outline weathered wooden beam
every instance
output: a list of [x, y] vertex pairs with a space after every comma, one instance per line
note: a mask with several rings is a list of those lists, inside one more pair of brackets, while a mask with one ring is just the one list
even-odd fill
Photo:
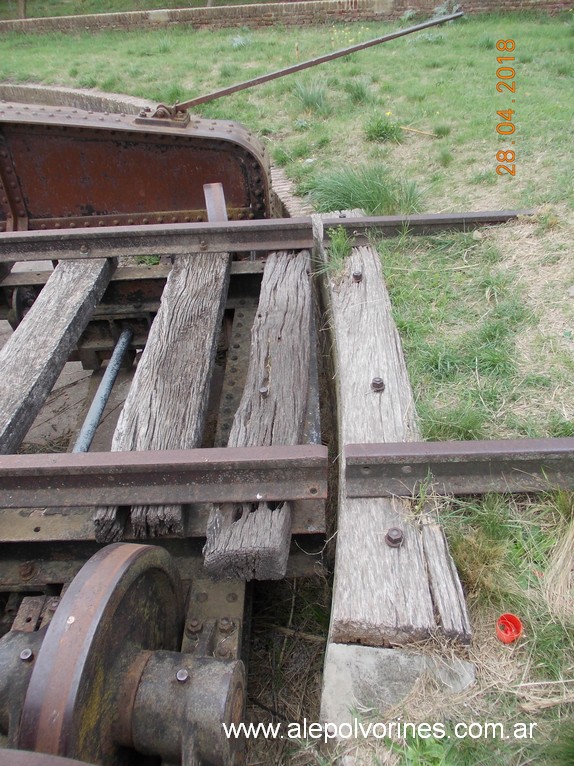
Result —
[[17, 449], [42, 406], [82, 332], [86, 326], [110, 279], [114, 266], [110, 260], [99, 260], [89, 263], [60, 263], [52, 273], [45, 287], [31, 309], [0, 352], [0, 454], [9, 454]]
[[[201, 445], [214, 361], [229, 281], [231, 257], [228, 253], [206, 253], [193, 259], [177, 257], [166, 283], [159, 311], [152, 325], [146, 345], [113, 437], [112, 451], [186, 449]], [[131, 508], [131, 525], [136, 536], [155, 536], [184, 530], [181, 505], [164, 505], [158, 506], [138, 505]], [[117, 508], [99, 509], [94, 516], [98, 539], [116, 539], [121, 533], [122, 521]], [[225, 216], [225, 204], [223, 199], [220, 214]]]
[[[256, 320], [253, 326], [250, 362], [241, 402], [235, 416], [228, 443], [229, 447], [291, 445], [301, 443], [305, 426], [310, 370], [310, 335], [312, 308], [309, 253], [305, 251], [297, 254], [271, 254], [266, 262]], [[236, 579], [278, 579], [285, 576], [291, 536], [291, 503], [216, 506], [211, 513], [207, 529], [207, 540], [204, 550], [206, 570], [213, 576]]]
[[[466, 641], [468, 619], [464, 605], [434, 598], [434, 580], [429, 581], [427, 556], [419, 522], [411, 513], [407, 502], [398, 498], [349, 498], [346, 485], [345, 457], [342, 453], [340, 460], [340, 485], [336, 563], [330, 639], [335, 642], [376, 645], [395, 645], [426, 638], [441, 630], [442, 621], [454, 622], [448, 614], [450, 608], [464, 610], [457, 623], [464, 626], [459, 637]], [[397, 330], [392, 317], [390, 301], [382, 278], [379, 253], [373, 247], [354, 247], [339, 273], [327, 272], [325, 282], [335, 361], [339, 444], [412, 441], [419, 439], [414, 400]], [[432, 554], [442, 558], [436, 565], [451, 577], [456, 578], [446, 546], [435, 543]], [[399, 528], [404, 538], [400, 547], [392, 547], [385, 542], [387, 530]], [[435, 609], [448, 611], [436, 624]]]

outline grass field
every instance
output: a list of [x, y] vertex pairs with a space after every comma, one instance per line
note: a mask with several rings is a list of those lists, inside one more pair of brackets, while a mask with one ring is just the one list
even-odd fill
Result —
[[[158, 3], [158, 0], [26, 0], [26, 18], [35, 18], [90, 14], [120, 12], [140, 11], [162, 9], [174, 9], [206, 6], [209, 0], [188, 0], [184, 3], [180, 0], [166, 0]], [[19, 12], [17, 0], [7, 0], [0, 5], [0, 20], [17, 19]], [[263, 2], [270, 0], [211, 0], [210, 5], [227, 5]]]
[[[574, 104], [574, 13], [556, 17], [507, 15], [467, 18], [199, 108], [203, 116], [241, 120], [261, 136], [301, 193], [309, 194], [320, 209], [361, 204], [374, 209], [438, 212], [488, 209], [537, 208], [536, 218], [481, 232], [422, 238], [403, 236], [378, 242], [395, 315], [402, 337], [424, 435], [430, 439], [574, 436], [574, 254], [574, 160], [570, 146]], [[471, 720], [527, 721], [537, 723], [537, 741], [466, 741], [461, 745], [432, 740], [396, 743], [394, 754], [375, 746], [361, 747], [357, 763], [438, 766], [568, 764], [543, 749], [572, 714], [574, 701], [574, 606], [572, 588], [574, 510], [571, 494], [549, 492], [547, 496], [473, 498], [441, 505], [439, 509], [466, 591], [477, 636], [468, 656], [478, 667], [477, 685], [465, 696], [448, 702], [424, 687], [396, 713], [406, 720], [457, 720], [462, 714]], [[394, 26], [380, 23], [294, 29], [195, 31], [185, 28], [154, 32], [0, 37], [0, 80], [96, 88], [169, 102], [200, 94], [384, 33]], [[261, 607], [275, 633], [273, 639], [256, 636], [255, 653], [268, 675], [253, 695], [265, 715], [271, 710], [287, 718], [303, 714], [315, 721], [321, 641], [328, 621], [328, 592], [295, 584], [287, 595], [271, 590]], [[332, 764], [335, 756], [307, 744], [285, 745], [268, 760], [254, 751], [251, 763]], [[499, 611], [516, 610], [525, 621], [525, 639], [511, 648], [496, 643], [492, 625]], [[496, 174], [498, 151], [516, 175]], [[496, 76], [503, 64], [514, 68], [513, 79]], [[501, 136], [496, 125], [511, 122], [516, 132]], [[514, 40], [514, 51], [496, 49], [498, 40]], [[297, 692], [303, 658], [307, 681], [303, 692]], [[515, 82], [515, 93], [496, 87], [500, 81]]]

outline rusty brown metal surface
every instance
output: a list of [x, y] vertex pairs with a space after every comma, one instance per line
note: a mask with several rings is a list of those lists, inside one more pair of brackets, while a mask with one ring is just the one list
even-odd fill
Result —
[[515, 440], [446, 442], [410, 442], [402, 443], [346, 445], [344, 449], [346, 465], [347, 491], [350, 497], [412, 496], [417, 494], [423, 486], [427, 486], [434, 492], [447, 495], [468, 494], [481, 494], [489, 492], [538, 492], [559, 488], [574, 489], [574, 438]]
[[141, 653], [160, 649], [175, 650], [180, 647], [183, 624], [183, 603], [180, 580], [175, 566], [165, 551], [157, 547], [127, 544], [118, 544], [102, 549], [91, 558], [68, 588], [51, 622], [35, 662], [23, 707], [18, 742], [18, 747], [87, 760], [91, 763], [112, 764], [116, 762], [118, 744], [130, 744], [132, 733], [120, 724], [131, 720], [130, 710], [126, 710], [126, 700], [133, 699], [142, 672]]
[[106, 505], [168, 504], [204, 502], [258, 502], [270, 500], [289, 500], [327, 497], [327, 448], [319, 445], [205, 449], [173, 451], [115, 452], [111, 453], [5, 455], [0, 457], [0, 508], [64, 507]]
[[156, 115], [161, 118], [169, 118], [188, 109], [255, 86], [313, 67], [392, 40], [434, 26], [463, 17], [464, 13], [460, 11], [449, 15], [438, 17], [414, 26], [399, 30], [369, 41], [361, 43], [270, 73], [219, 90], [214, 92], [179, 103], [172, 107], [168, 107], [163, 104], [159, 105]]
[[[279, 250], [308, 249], [313, 246], [312, 221], [308, 217], [249, 221], [230, 221], [224, 224], [206, 222], [168, 225], [157, 224], [146, 226], [108, 226], [103, 228], [50, 231], [11, 232], [0, 235], [0, 262], [62, 259], [80, 259], [125, 256], [166, 255], [183, 255], [204, 252], [262, 252]], [[531, 209], [403, 216], [373, 216], [358, 218], [324, 217], [325, 244], [329, 243], [329, 229], [343, 226], [359, 245], [370, 231], [374, 230], [390, 237], [406, 231], [416, 235], [437, 233], [446, 230], [468, 231], [481, 226], [502, 224], [534, 213]]]
[[187, 126], [166, 129], [155, 125], [137, 125], [131, 116], [108, 114], [94, 114], [75, 109], [31, 106], [19, 104], [0, 104], [0, 231], [156, 224], [207, 220], [202, 185], [219, 182], [224, 183], [229, 219], [262, 218], [269, 216], [269, 166], [265, 149], [253, 135], [237, 123], [192, 119]]

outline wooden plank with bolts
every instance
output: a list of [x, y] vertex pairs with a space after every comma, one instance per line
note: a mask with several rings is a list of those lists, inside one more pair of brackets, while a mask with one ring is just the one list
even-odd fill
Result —
[[[235, 416], [228, 443], [228, 447], [251, 446], [292, 445], [300, 443], [305, 429], [310, 368], [310, 335], [312, 304], [309, 252], [289, 254], [274, 253], [269, 256], [265, 267], [257, 315], [253, 326], [250, 362], [242, 398]], [[285, 576], [291, 537], [291, 503], [283, 503], [278, 506], [261, 503], [254, 507], [250, 504], [215, 506], [208, 521], [207, 540], [204, 550], [206, 570], [213, 576], [236, 579], [279, 579]]]
[[101, 259], [90, 263], [60, 263], [52, 273], [41, 294], [23, 320], [0, 351], [0, 368], [2, 372], [0, 383], [0, 454], [9, 454], [16, 451], [41, 408], [88, 322], [110, 279], [114, 266], [111, 261]]
[[[231, 257], [228, 253], [205, 253], [191, 260], [180, 256], [176, 259], [165, 286], [159, 311], [152, 325], [144, 352], [138, 366], [112, 440], [112, 451], [187, 449], [200, 446], [202, 437], [214, 361], [229, 281]], [[184, 533], [184, 523], [181, 505], [139, 506], [131, 508], [131, 526], [136, 537], [154, 536], [170, 533]], [[94, 514], [97, 540], [108, 542], [121, 538], [125, 519], [117, 507], [100, 507]], [[225, 212], [225, 203], [222, 199], [219, 206]], [[222, 197], [221, 185], [216, 184]]]
[[[427, 552], [432, 541], [429, 536], [426, 545], [417, 520], [411, 513], [407, 502], [398, 498], [351, 498], [347, 496], [345, 480], [345, 456], [341, 453], [337, 547], [330, 641], [342, 643], [360, 643], [374, 646], [397, 645], [426, 638], [440, 630], [443, 624], [465, 641], [469, 630], [464, 602], [435, 598], [433, 589], [438, 581], [428, 576]], [[414, 401], [397, 330], [392, 318], [390, 300], [382, 278], [379, 253], [372, 247], [354, 247], [339, 273], [327, 272], [324, 282], [325, 298], [329, 309], [336, 374], [339, 444], [416, 440], [418, 436]], [[440, 559], [435, 565], [458, 583], [446, 546], [437, 544], [431, 550]], [[391, 527], [402, 530], [402, 544], [397, 548], [386, 545], [386, 534]], [[315, 225], [320, 231], [323, 219], [316, 216]], [[440, 611], [439, 626], [435, 617], [435, 607]], [[324, 241], [321, 230], [316, 237], [317, 242]], [[327, 265], [327, 256], [323, 250], [321, 257]]]

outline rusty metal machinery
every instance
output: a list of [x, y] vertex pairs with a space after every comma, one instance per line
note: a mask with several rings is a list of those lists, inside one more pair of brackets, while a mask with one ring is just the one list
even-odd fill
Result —
[[[225, 661], [201, 654], [189, 641], [187, 653], [181, 653], [184, 623], [184, 601], [179, 573], [168, 552], [158, 547], [130, 544], [115, 544], [99, 550], [84, 566], [71, 583], [46, 629], [29, 632], [13, 630], [0, 639], [0, 733], [7, 737], [9, 747], [105, 765], [146, 763], [144, 756], [155, 756], [170, 764], [204, 764], [211, 766], [233, 766], [242, 762], [241, 741], [224, 737], [222, 724], [238, 723], [243, 715], [245, 679], [243, 663], [238, 660]], [[8, 763], [51, 765], [51, 761], [30, 760], [15, 755]], [[0, 751], [2, 764], [5, 751]]]
[[36, 107], [18, 104], [0, 104], [0, 231], [83, 228], [87, 227], [195, 222], [207, 219], [202, 186], [224, 178], [229, 219], [263, 218], [269, 216], [269, 186], [268, 159], [262, 145], [245, 128], [234, 122], [194, 119], [185, 126], [162, 128], [152, 124], [137, 124], [132, 117], [121, 115], [99, 115], [68, 108]]

